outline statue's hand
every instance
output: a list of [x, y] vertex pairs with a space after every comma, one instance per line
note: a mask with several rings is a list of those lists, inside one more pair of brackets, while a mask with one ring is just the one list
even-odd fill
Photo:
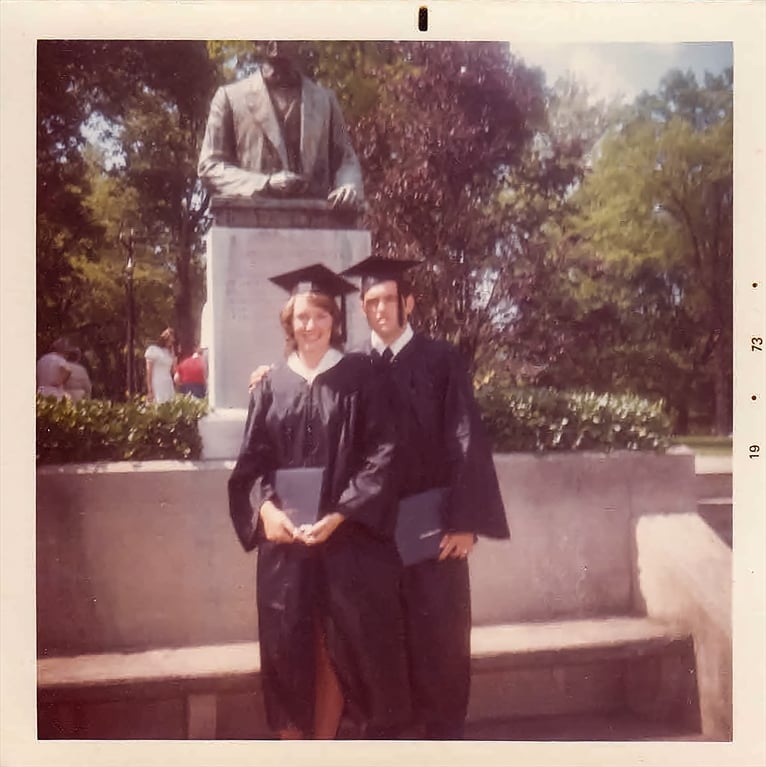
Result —
[[346, 184], [338, 187], [330, 192], [327, 199], [331, 207], [335, 209], [352, 208], [356, 207], [358, 197], [356, 188], [350, 184]]
[[288, 170], [281, 170], [270, 175], [265, 191], [281, 197], [297, 196], [305, 190], [306, 186], [306, 179], [300, 175]]

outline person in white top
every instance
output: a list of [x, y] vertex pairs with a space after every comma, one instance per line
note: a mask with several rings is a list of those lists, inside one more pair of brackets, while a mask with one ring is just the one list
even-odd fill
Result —
[[149, 345], [145, 352], [146, 370], [147, 400], [158, 404], [169, 401], [175, 394], [175, 388], [173, 380], [176, 362], [175, 347], [176, 339], [174, 329], [166, 328], [160, 335], [156, 343]]
[[66, 338], [59, 338], [51, 346], [51, 350], [39, 359], [36, 366], [37, 392], [45, 396], [53, 396], [59, 399], [66, 397], [65, 385], [71, 374], [71, 369], [64, 356], [71, 346]]

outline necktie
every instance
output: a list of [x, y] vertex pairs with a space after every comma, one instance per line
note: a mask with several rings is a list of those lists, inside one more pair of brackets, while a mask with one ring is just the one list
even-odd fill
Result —
[[381, 355], [381, 359], [386, 363], [390, 363], [393, 357], [393, 353], [390, 347], [386, 347]]

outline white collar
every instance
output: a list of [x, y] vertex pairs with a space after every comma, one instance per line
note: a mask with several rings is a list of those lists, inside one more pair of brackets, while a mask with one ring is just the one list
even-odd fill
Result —
[[[398, 354], [409, 341], [413, 338], [414, 334], [411, 325], [407, 322], [402, 333], [388, 348], [390, 348], [394, 357]], [[384, 351], [387, 346], [375, 331], [371, 331], [371, 344], [373, 349], [380, 353]]]
[[342, 353], [336, 349], [331, 347], [327, 351], [315, 368], [311, 369], [306, 366], [300, 358], [297, 352], [293, 352], [287, 359], [287, 364], [290, 369], [310, 383], [320, 374], [335, 366], [343, 357]]

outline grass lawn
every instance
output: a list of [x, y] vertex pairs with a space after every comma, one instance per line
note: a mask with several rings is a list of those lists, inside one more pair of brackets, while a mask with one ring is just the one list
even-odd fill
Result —
[[681, 444], [685, 445], [691, 449], [697, 454], [702, 455], [719, 455], [724, 456], [732, 454], [732, 438], [727, 436], [684, 435], [672, 437], [672, 443], [677, 445]]

